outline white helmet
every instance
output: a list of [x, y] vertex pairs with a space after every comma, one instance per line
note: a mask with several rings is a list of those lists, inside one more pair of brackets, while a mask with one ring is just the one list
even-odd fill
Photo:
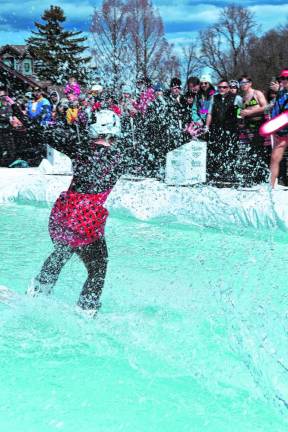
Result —
[[90, 125], [89, 130], [89, 134], [91, 138], [96, 138], [101, 135], [119, 137], [121, 136], [121, 125], [120, 121], [119, 116], [112, 111], [108, 109], [104, 109], [96, 112], [94, 117], [95, 121], [94, 123]]

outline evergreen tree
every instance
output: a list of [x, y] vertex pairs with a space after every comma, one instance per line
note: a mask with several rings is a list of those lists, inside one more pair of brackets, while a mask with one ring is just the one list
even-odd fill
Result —
[[84, 77], [86, 73], [85, 65], [90, 61], [91, 57], [81, 57], [81, 54], [88, 48], [82, 44], [88, 39], [81, 35], [82, 31], [68, 31], [64, 29], [62, 25], [66, 20], [63, 10], [57, 6], [50, 6], [50, 9], [45, 10], [41, 18], [45, 23], [34, 22], [38, 31], [32, 31], [32, 36], [27, 41], [29, 51], [41, 62], [41, 68], [37, 74], [41, 79], [50, 80], [54, 83], [60, 84], [64, 84], [69, 76], [73, 76], [81, 82], [85, 81]]

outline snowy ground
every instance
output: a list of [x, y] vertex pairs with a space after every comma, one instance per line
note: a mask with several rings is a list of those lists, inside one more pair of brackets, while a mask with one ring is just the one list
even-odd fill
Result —
[[[167, 222], [219, 228], [243, 227], [266, 228], [280, 228], [284, 230], [288, 229], [288, 190], [280, 187], [272, 192], [266, 184], [253, 189], [238, 190], [230, 189], [221, 189], [204, 185], [199, 185], [184, 187], [170, 186], [153, 179], [131, 179], [123, 177], [116, 185], [107, 202], [107, 208], [113, 213], [129, 215], [140, 220], [153, 221], [164, 217]], [[39, 168], [16, 169], [0, 168], [0, 203], [10, 201], [41, 202], [51, 206], [54, 201], [61, 191], [66, 190], [70, 182], [71, 176], [67, 175], [46, 174]]]

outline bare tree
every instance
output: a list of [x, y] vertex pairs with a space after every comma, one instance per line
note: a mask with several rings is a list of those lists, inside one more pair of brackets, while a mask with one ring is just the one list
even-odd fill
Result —
[[172, 74], [179, 75], [180, 61], [174, 52], [173, 47], [164, 36], [164, 28], [162, 19], [149, 0], [104, 0], [99, 10], [95, 10], [93, 15], [90, 29], [93, 37], [94, 44], [92, 52], [96, 73], [108, 84], [117, 90], [122, 83], [129, 81], [133, 83], [140, 77], [149, 77], [155, 80], [168, 81]]
[[127, 14], [122, 0], [104, 0], [102, 6], [99, 10], [95, 10], [92, 19], [90, 30], [92, 34], [94, 43], [92, 51], [93, 58], [96, 65], [98, 75], [116, 90], [121, 83], [121, 79], [124, 75], [124, 72], [128, 70], [127, 65], [129, 58], [127, 46], [127, 30], [128, 26], [127, 19]]
[[218, 22], [204, 31], [200, 32], [201, 48], [201, 52], [204, 64], [212, 69], [216, 73], [219, 78], [230, 77], [238, 77], [247, 67], [249, 60], [247, 53], [250, 39], [254, 36], [254, 32], [257, 26], [252, 12], [242, 6], [232, 5], [224, 8], [221, 12]]
[[181, 65], [182, 67], [182, 75], [185, 81], [186, 84], [189, 77], [189, 76], [193, 75], [197, 76], [200, 72], [202, 68], [202, 62], [198, 52], [197, 51], [198, 44], [195, 40], [188, 45], [182, 47]]
[[248, 53], [250, 58], [249, 73], [258, 87], [264, 90], [268, 88], [269, 82], [278, 74], [281, 69], [287, 69], [288, 48], [287, 44], [288, 32], [288, 26], [275, 30], [271, 30], [260, 37], [256, 37], [251, 39]]
[[157, 79], [163, 83], [169, 84], [173, 77], [180, 77], [181, 73], [181, 64], [180, 59], [176, 53], [173, 44], [167, 43], [166, 49], [163, 51], [161, 61], [159, 67]]
[[128, 16], [128, 22], [129, 44], [131, 49], [131, 53], [134, 57], [135, 63], [135, 76], [137, 77], [141, 76], [153, 78], [157, 78], [163, 74], [166, 62], [167, 52], [172, 52], [164, 35], [164, 28], [162, 19], [149, 0], [128, 0], [126, 8]]

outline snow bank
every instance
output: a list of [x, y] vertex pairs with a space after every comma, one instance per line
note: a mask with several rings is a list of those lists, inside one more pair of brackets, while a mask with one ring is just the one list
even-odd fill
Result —
[[[220, 189], [204, 185], [190, 186], [186, 187], [170, 186], [153, 179], [131, 179], [123, 177], [116, 185], [107, 202], [107, 208], [113, 213], [128, 215], [144, 221], [156, 220], [160, 218], [172, 222], [219, 228], [224, 228], [234, 226], [241, 228], [247, 227], [262, 228], [280, 228], [286, 230], [288, 226], [288, 190], [281, 188], [271, 192], [267, 185], [252, 189], [241, 190], [227, 189]], [[65, 175], [45, 174], [45, 169], [36, 168], [18, 169], [0, 168], [0, 203], [10, 201], [41, 202], [50, 207], [61, 191], [66, 190], [71, 180], [71, 176]]]

